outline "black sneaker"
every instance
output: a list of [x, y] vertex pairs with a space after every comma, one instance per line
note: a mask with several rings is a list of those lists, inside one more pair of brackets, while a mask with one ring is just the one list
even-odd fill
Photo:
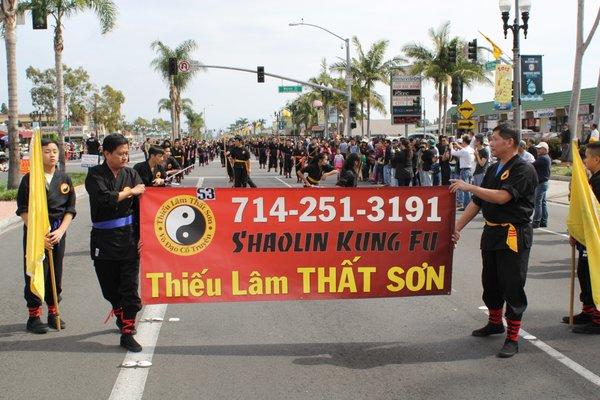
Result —
[[140, 344], [136, 341], [132, 334], [122, 334], [121, 337], [120, 342], [120, 346], [132, 352], [141, 352], [142, 348]]
[[503, 324], [493, 324], [489, 322], [488, 323], [488, 324], [482, 328], [475, 330], [472, 332], [472, 336], [479, 337], [483, 337], [491, 335], [504, 333], [505, 331]]
[[600, 324], [596, 324], [596, 323], [591, 322], [587, 324], [575, 327], [572, 331], [573, 333], [584, 334], [600, 334]]
[[496, 355], [500, 358], [509, 358], [513, 356], [517, 353], [518, 353], [518, 342], [511, 340], [507, 338], [502, 348], [498, 354]]
[[[49, 327], [54, 329], [58, 329], [57, 322], [57, 315], [55, 314], [48, 314], [48, 320], [47, 318], [48, 326]], [[61, 330], [66, 328], [66, 324], [62, 318], [60, 318], [60, 328]]]
[[49, 330], [47, 325], [43, 323], [39, 317], [29, 317], [26, 327], [27, 331], [37, 334], [44, 334], [48, 332]]
[[[593, 314], [589, 313], [585, 313], [581, 312], [580, 314], [574, 315], [573, 320], [574, 325], [584, 325], [592, 322], [592, 320]], [[562, 318], [562, 323], [564, 323], [568, 324], [569, 322], [569, 316], [566, 316]]]
[[537, 229], [540, 228], [540, 223], [538, 223], [534, 222], [533, 224], [532, 222], [532, 227], [533, 229]]

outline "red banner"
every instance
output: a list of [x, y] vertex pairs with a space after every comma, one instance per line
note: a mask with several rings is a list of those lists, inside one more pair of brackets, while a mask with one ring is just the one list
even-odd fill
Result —
[[143, 244], [141, 263], [141, 289], [143, 302], [147, 304], [202, 302], [277, 300], [317, 300], [450, 294], [453, 246], [450, 237], [454, 226], [455, 204], [454, 198], [445, 187], [411, 188], [263, 188], [259, 189], [201, 188], [148, 188], [141, 199], [141, 237]]

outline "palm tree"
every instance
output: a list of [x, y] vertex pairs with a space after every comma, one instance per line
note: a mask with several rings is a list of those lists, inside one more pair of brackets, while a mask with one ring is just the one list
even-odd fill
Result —
[[438, 100], [438, 129], [439, 133], [445, 132], [446, 128], [448, 87], [454, 79], [460, 78], [469, 89], [475, 82], [490, 83], [481, 64], [468, 62], [457, 50], [457, 64], [450, 63], [449, 50], [450, 46], [462, 47], [465, 42], [457, 38], [450, 38], [450, 22], [446, 21], [436, 30], [430, 27], [429, 35], [433, 45], [432, 50], [419, 43], [411, 43], [403, 47], [403, 51], [413, 62], [409, 72], [413, 74], [420, 74], [426, 79], [432, 81], [436, 88]]
[[64, 96], [63, 68], [62, 55], [64, 49], [63, 30], [63, 19], [73, 16], [75, 14], [89, 10], [93, 11], [99, 19], [101, 28], [101, 33], [106, 34], [115, 27], [117, 15], [117, 8], [113, 0], [31, 0], [22, 4], [19, 8], [20, 10], [31, 9], [41, 10], [55, 19], [54, 36], [55, 68], [56, 74], [57, 96], [57, 127], [59, 139], [59, 146], [60, 152], [59, 157], [61, 170], [65, 170], [64, 143], [64, 135], [63, 126], [65, 101]]
[[[386, 40], [379, 40], [372, 44], [369, 50], [365, 53], [360, 42], [357, 37], [353, 37], [353, 43], [357, 54], [357, 58], [353, 58], [351, 69], [355, 84], [365, 88], [365, 98], [360, 100], [366, 100], [367, 118], [367, 135], [370, 136], [370, 123], [371, 105], [373, 98], [378, 95], [374, 90], [375, 84], [381, 82], [389, 85], [391, 70], [399, 68], [402, 63], [407, 61], [401, 57], [397, 56], [386, 61], [385, 54], [390, 41]], [[346, 61], [340, 61], [332, 66], [333, 69], [341, 73], [345, 68]]]
[[5, 0], [0, 2], [0, 17], [3, 17], [4, 36], [6, 51], [7, 67], [8, 107], [8, 119], [7, 126], [9, 141], [9, 168], [8, 173], [7, 188], [12, 189], [17, 188], [19, 184], [19, 167], [20, 159], [17, 124], [18, 114], [17, 81], [16, 52], [16, 30], [17, 0]]
[[197, 113], [190, 108], [188, 108], [183, 112], [187, 120], [188, 130], [190, 135], [194, 137], [199, 138], [201, 134], [201, 130], [205, 125], [203, 115], [202, 113]]
[[[158, 101], [158, 112], [167, 111], [172, 112], [172, 106], [171, 99], [163, 98]], [[181, 112], [185, 115], [190, 112], [193, 111], [192, 108], [193, 103], [191, 99], [187, 98], [183, 98], [181, 101]]]
[[157, 53], [157, 57], [151, 62], [151, 66], [160, 74], [169, 87], [169, 100], [176, 106], [171, 111], [173, 127], [172, 135], [173, 139], [180, 136], [180, 117], [182, 110], [182, 103], [181, 94], [189, 85], [192, 79], [199, 69], [193, 69], [188, 73], [180, 73], [174, 76], [169, 75], [169, 59], [174, 58], [178, 60], [190, 60], [192, 52], [198, 47], [194, 40], [186, 40], [174, 49], [170, 48], [161, 41], [157, 40], [151, 44], [151, 49]]

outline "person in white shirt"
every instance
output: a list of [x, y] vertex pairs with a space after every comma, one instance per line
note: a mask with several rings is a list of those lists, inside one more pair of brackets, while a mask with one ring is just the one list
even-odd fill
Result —
[[591, 143], [592, 142], [600, 141], [600, 132], [599, 132], [597, 124], [593, 123], [591, 125], [591, 130], [589, 142]]
[[519, 144], [518, 153], [521, 158], [526, 161], [530, 163], [536, 162], [535, 161], [535, 157], [529, 152], [526, 149], [527, 146], [525, 141], [521, 140]]
[[[451, 150], [451, 156], [457, 157], [458, 159], [460, 171], [460, 179], [465, 182], [472, 183], [473, 173], [475, 166], [475, 157], [474, 150], [471, 146], [471, 138], [467, 135], [463, 135], [462, 139], [462, 143], [452, 143]], [[459, 210], [463, 211], [467, 206], [471, 199], [471, 193], [466, 191], [457, 191], [457, 202], [459, 206]]]

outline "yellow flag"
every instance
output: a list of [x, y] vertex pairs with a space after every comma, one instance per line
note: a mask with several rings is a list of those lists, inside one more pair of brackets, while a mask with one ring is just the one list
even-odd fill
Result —
[[585, 168], [579, 153], [579, 149], [576, 141], [573, 141], [572, 148], [572, 154], [573, 162], [571, 184], [571, 196], [567, 224], [569, 234], [580, 243], [586, 246], [587, 251], [590, 277], [594, 302], [598, 308], [600, 304], [600, 205], [593, 192], [588, 182]]
[[484, 33], [479, 32], [491, 45], [493, 54], [496, 60], [501, 59], [499, 58], [503, 55], [503, 51], [500, 48], [500, 47], [495, 44], [490, 38], [483, 34]]
[[44, 276], [44, 268], [43, 263], [45, 256], [44, 238], [50, 229], [47, 205], [46, 186], [43, 164], [41, 140], [41, 132], [36, 129], [31, 140], [30, 161], [29, 188], [27, 236], [26, 251], [26, 273], [31, 278], [30, 285], [31, 291], [39, 297], [43, 301], [45, 293]]

